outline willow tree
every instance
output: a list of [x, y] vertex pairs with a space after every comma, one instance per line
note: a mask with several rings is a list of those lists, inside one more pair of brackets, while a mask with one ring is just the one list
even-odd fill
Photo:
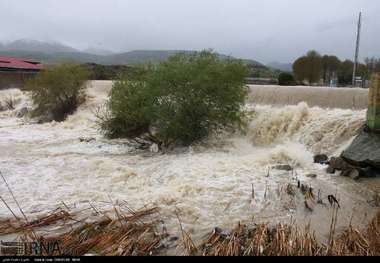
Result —
[[247, 75], [246, 65], [241, 60], [227, 59], [222, 59], [216, 54], [209, 51], [204, 51], [191, 54], [179, 54], [172, 57], [167, 61], [154, 65], [147, 69], [141, 81], [130, 81], [125, 75], [115, 82], [107, 105], [106, 112], [101, 118], [101, 128], [109, 138], [148, 138], [161, 145], [169, 145], [176, 144], [187, 145], [204, 138], [211, 133], [227, 128], [237, 128], [243, 124], [244, 117], [243, 108], [248, 90], [244, 80]]
[[294, 62], [293, 66], [293, 70], [295, 77], [297, 81], [302, 82], [306, 81], [310, 84], [317, 83], [320, 81], [322, 74], [322, 58], [320, 54], [318, 52], [314, 51], [309, 51], [306, 55], [299, 58]]

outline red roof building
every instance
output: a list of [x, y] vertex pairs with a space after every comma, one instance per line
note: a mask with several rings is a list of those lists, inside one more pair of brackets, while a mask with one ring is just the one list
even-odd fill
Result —
[[23, 88], [27, 80], [34, 77], [43, 67], [41, 63], [23, 59], [19, 58], [8, 57], [0, 56], [0, 89], [13, 88]]
[[5, 71], [11, 70], [14, 71], [14, 70], [18, 71], [22, 70], [29, 71], [39, 71], [43, 68], [41, 63], [28, 60], [20, 59], [21, 58], [6, 57], [0, 56], [0, 71], [6, 70]]

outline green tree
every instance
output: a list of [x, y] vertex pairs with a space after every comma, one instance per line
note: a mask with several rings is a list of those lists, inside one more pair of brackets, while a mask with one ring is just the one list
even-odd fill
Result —
[[338, 74], [338, 81], [340, 85], [350, 85], [352, 84], [352, 80], [354, 63], [350, 60], [346, 60], [344, 61], [343, 61], [339, 69]]
[[35, 108], [32, 112], [32, 116], [35, 117], [43, 116], [46, 121], [54, 120], [57, 121], [63, 121], [69, 115], [75, 112], [77, 108], [85, 99], [84, 89], [85, 87], [85, 83], [88, 79], [89, 73], [86, 69], [79, 65], [73, 64], [61, 64], [61, 65], [42, 71], [34, 78], [28, 81], [26, 85], [26, 90], [30, 91]]
[[101, 119], [101, 127], [107, 136], [112, 138], [123, 137], [130, 138], [143, 137], [148, 138], [163, 145], [177, 144], [188, 145], [207, 136], [211, 133], [220, 131], [221, 129], [242, 127], [244, 118], [243, 107], [248, 91], [245, 81], [247, 74], [247, 68], [242, 61], [229, 59], [221, 61], [216, 54], [209, 51], [204, 51], [199, 53], [189, 54], [179, 54], [172, 57], [167, 61], [149, 68], [141, 81], [137, 82], [131, 81], [123, 77], [114, 84], [107, 107], [107, 112]]
[[329, 84], [334, 75], [336, 75], [341, 64], [341, 62], [338, 57], [334, 56], [324, 55], [322, 58], [322, 73], [324, 84], [327, 85]]
[[295, 80], [293, 75], [289, 73], [285, 72], [283, 72], [279, 74], [278, 80], [278, 84], [282, 86], [288, 86], [293, 85], [295, 84]]
[[322, 73], [322, 59], [319, 53], [315, 51], [309, 51], [306, 55], [299, 58], [294, 62], [293, 66], [293, 70], [295, 77], [297, 81], [303, 82], [306, 80], [309, 84], [318, 83], [320, 80]]

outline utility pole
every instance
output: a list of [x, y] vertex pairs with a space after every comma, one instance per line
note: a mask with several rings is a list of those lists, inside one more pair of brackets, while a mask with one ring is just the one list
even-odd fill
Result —
[[358, 65], [358, 60], [360, 47], [360, 43], [361, 25], [361, 21], [362, 13], [360, 11], [359, 15], [359, 18], [357, 32], [356, 47], [355, 54], [354, 67], [353, 71], [353, 75], [352, 84], [354, 88], [356, 84], [356, 73]]

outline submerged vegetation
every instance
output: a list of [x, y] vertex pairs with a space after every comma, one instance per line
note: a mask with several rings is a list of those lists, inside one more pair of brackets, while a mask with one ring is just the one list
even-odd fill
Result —
[[224, 128], [237, 128], [243, 125], [244, 114], [242, 110], [248, 90], [244, 82], [247, 75], [247, 68], [242, 61], [230, 59], [222, 60], [216, 54], [209, 51], [204, 51], [199, 53], [189, 54], [178, 54], [159, 64], [150, 66], [139, 82], [131, 81], [128, 77], [124, 76], [114, 83], [105, 112], [99, 115], [101, 128], [109, 138], [128, 138], [145, 137], [161, 145], [179, 144], [188, 145]]
[[73, 64], [63, 64], [50, 69], [44, 70], [34, 78], [28, 81], [26, 86], [26, 90], [31, 91], [31, 96], [35, 107], [32, 113], [32, 117], [41, 117], [45, 121], [49, 121], [53, 120], [57, 121], [61, 121], [65, 120], [67, 116], [74, 113], [79, 105], [85, 101], [85, 96], [84, 91], [85, 87], [84, 83], [88, 80], [89, 74], [88, 70], [79, 65]]
[[[270, 226], [269, 224], [259, 224], [252, 226], [240, 224], [230, 231], [216, 228], [198, 242], [194, 242], [182, 226], [181, 221], [177, 213], [180, 227], [181, 238], [167, 231], [163, 221], [160, 218], [159, 207], [147, 207], [137, 210], [131, 209], [125, 201], [114, 206], [112, 211], [103, 211], [90, 204], [90, 208], [79, 211], [72, 210], [63, 202], [64, 208], [59, 208], [47, 214], [40, 215], [32, 220], [27, 221], [17, 218], [0, 219], [0, 235], [14, 234], [24, 241], [49, 242], [58, 242], [56, 249], [48, 251], [41, 251], [42, 255], [52, 255], [59, 256], [63, 255], [78, 256], [88, 255], [129, 256], [167, 255], [171, 254], [197, 256], [380, 256], [380, 210], [369, 224], [366, 229], [357, 229], [351, 225], [345, 228], [340, 235], [335, 235], [335, 224], [337, 217], [338, 206], [333, 209], [329, 239], [326, 243], [320, 243], [308, 226], [302, 229], [293, 224], [279, 224]], [[81, 213], [87, 210], [93, 210], [93, 218], [90, 223], [81, 219]], [[51, 234], [42, 236], [43, 229], [60, 226], [60, 234]], [[29, 250], [25, 250], [26, 256]]]

